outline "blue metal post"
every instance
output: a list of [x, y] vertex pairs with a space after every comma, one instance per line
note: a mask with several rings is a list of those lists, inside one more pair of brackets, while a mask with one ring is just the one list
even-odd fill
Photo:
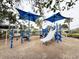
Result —
[[59, 39], [58, 30], [58, 24], [56, 22], [55, 30], [56, 28], [55, 37], [55, 42], [56, 40], [58, 44], [59, 41], [57, 40]]
[[[62, 40], [61, 37], [62, 39], [61, 34], [61, 27], [60, 25], [58, 29], [58, 25], [56, 23], [56, 29], [55, 38], [55, 42], [56, 40], [58, 44], [60, 40], [61, 42]], [[59, 31], [58, 32], [58, 30], [59, 30]]]
[[10, 48], [13, 48], [13, 38], [14, 34], [12, 29], [10, 32]]
[[30, 41], [30, 30], [29, 30], [27, 31], [26, 32], [28, 41]]
[[58, 40], [62, 41], [62, 36], [61, 31], [62, 27], [60, 23], [59, 28], [60, 39]]
[[21, 44], [25, 43], [24, 42], [24, 37], [23, 39], [24, 35], [24, 31], [21, 31]]

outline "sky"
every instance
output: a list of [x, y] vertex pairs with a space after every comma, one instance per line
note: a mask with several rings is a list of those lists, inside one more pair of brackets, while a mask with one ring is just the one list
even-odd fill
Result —
[[[70, 18], [73, 18], [73, 22], [70, 23], [70, 29], [72, 30], [72, 29], [78, 28], [79, 27], [79, 17], [78, 14], [79, 14], [79, 0], [76, 3], [75, 5], [73, 5], [73, 8], [71, 8], [70, 10], [67, 11], [67, 10], [65, 10], [63, 12], [62, 11], [60, 12], [62, 16], [65, 16], [65, 17], [70, 17]], [[38, 14], [39, 15], [39, 12], [38, 13], [33, 12], [33, 9], [34, 7], [32, 6], [33, 2], [32, 2], [32, 4], [29, 4], [29, 2], [26, 3], [27, 0], [21, 0], [21, 2], [16, 4], [16, 7], [24, 11], [26, 11], [26, 12], [31, 12], [31, 13]], [[50, 9], [45, 9], [44, 7], [43, 12], [44, 12], [44, 19], [45, 19], [55, 14], [60, 11], [58, 11], [54, 13], [52, 11], [49, 11]], [[70, 1], [70, 0], [66, 0], [60, 4], [62, 9], [62, 7], [65, 5], [65, 1], [67, 2], [67, 1]], [[60, 23], [63, 24], [64, 20], [58, 21], [57, 23]], [[53, 2], [52, 7], [54, 5], [54, 2]], [[36, 11], [38, 8], [35, 7]], [[51, 23], [50, 22], [48, 22], [51, 25]], [[44, 24], [42, 24], [44, 26]], [[18, 5], [18, 4], [20, 4]], [[47, 25], [45, 24], [45, 25]], [[74, 1], [74, 0], [73, 0]], [[45, 28], [45, 27], [44, 28]]]

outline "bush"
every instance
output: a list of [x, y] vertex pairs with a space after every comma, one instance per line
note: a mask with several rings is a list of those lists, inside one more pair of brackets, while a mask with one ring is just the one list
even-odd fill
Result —
[[69, 37], [79, 38], [79, 33], [75, 33], [71, 34], [67, 34], [68, 38]]
[[38, 30], [34, 29], [36, 30], [32, 30], [32, 35], [39, 35], [39, 34]]

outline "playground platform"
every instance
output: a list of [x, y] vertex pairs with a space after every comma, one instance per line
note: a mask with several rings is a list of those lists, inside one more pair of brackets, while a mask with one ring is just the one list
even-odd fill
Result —
[[32, 35], [31, 40], [30, 42], [26, 41], [25, 40], [24, 44], [21, 44], [20, 40], [18, 40], [14, 39], [14, 47], [12, 48], [9, 47], [9, 41], [7, 41], [7, 43], [4, 41], [0, 40], [0, 59], [79, 59], [79, 39], [64, 37], [63, 36], [63, 41], [61, 43], [57, 43], [54, 41], [53, 41], [49, 43], [48, 44], [47, 46], [42, 44], [40, 41], [39, 36], [33, 36]]

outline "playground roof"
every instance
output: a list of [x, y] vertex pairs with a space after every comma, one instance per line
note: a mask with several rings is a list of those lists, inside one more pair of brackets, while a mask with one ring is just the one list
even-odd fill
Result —
[[59, 12], [46, 19], [44, 20], [47, 20], [51, 22], [55, 22], [63, 19], [67, 19], [69, 18], [62, 16]]
[[26, 20], [33, 21], [35, 22], [37, 18], [41, 17], [38, 15], [32, 14], [34, 13], [26, 12], [24, 11], [17, 8], [16, 8], [19, 13], [20, 17], [20, 19]]

